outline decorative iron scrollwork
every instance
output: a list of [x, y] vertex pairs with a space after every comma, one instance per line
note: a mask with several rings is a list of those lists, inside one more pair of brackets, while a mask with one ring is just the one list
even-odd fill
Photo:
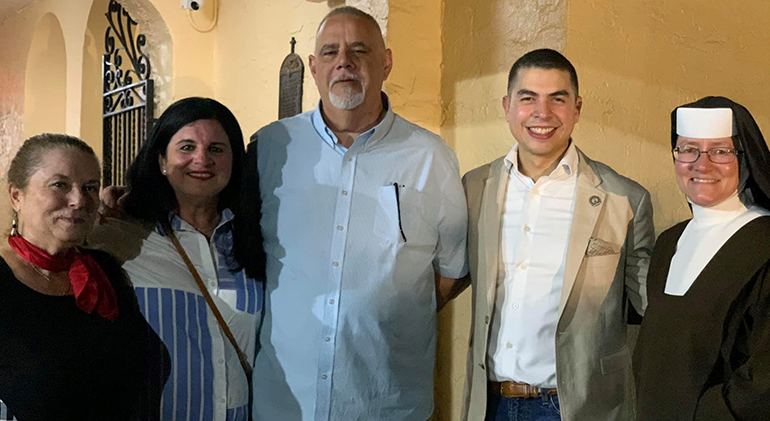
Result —
[[[127, 169], [147, 135], [154, 111], [153, 100], [154, 93], [149, 54], [144, 53], [144, 48], [147, 44], [147, 38], [143, 33], [134, 37], [138, 24], [117, 0], [110, 0], [106, 17], [109, 25], [105, 33], [105, 51], [102, 62], [103, 86], [103, 185], [125, 184], [124, 176]], [[124, 68], [124, 60], [129, 61]]]
[[[138, 86], [131, 86], [138, 82], [150, 79], [151, 66], [149, 57], [143, 50], [147, 42], [147, 37], [143, 34], [133, 37], [138, 24], [117, 0], [111, 0], [106, 15], [109, 25], [105, 33], [105, 47], [103, 77], [105, 93], [117, 91], [115, 95], [105, 95], [105, 110], [113, 112], [119, 108], [125, 108], [133, 106], [137, 103], [147, 101], [147, 93], [145, 89], [137, 90]], [[124, 69], [122, 64], [125, 56], [132, 67]], [[116, 39], [120, 43], [120, 47], [116, 45]], [[119, 88], [129, 88], [124, 90]]]

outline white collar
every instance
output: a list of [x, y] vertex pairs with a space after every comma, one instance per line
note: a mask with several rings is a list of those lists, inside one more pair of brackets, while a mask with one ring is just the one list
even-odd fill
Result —
[[728, 222], [745, 213], [748, 209], [741, 201], [737, 192], [720, 203], [711, 207], [704, 207], [691, 203], [693, 215], [693, 221], [699, 225], [710, 225]]
[[[576, 147], [571, 140], [570, 144], [556, 167], [552, 172], [553, 173], [546, 175], [550, 178], [555, 178], [562, 175], [572, 175], [577, 169], [578, 162], [579, 160]], [[504, 159], [504, 162], [509, 171], [513, 169], [519, 173], [518, 158], [518, 150], [519, 144], [517, 143], [509, 152]]]
[[689, 289], [705, 267], [728, 240], [741, 228], [756, 218], [770, 214], [767, 210], [753, 206], [746, 208], [737, 193], [724, 201], [712, 207], [702, 207], [692, 203], [693, 219], [686, 227], [678, 241], [676, 251], [671, 261], [665, 288], [665, 293], [669, 295], [683, 296]]

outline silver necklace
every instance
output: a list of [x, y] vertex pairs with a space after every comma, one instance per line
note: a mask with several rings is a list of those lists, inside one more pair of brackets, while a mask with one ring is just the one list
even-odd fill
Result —
[[[45, 274], [36, 266], [30, 262], [26, 262], [31, 266], [33, 270], [47, 281], [48, 281], [49, 285], [51, 285], [54, 283], [50, 277]], [[62, 293], [58, 295], [65, 296], [70, 290], [71, 286], [68, 282], [67, 287], [67, 289]]]

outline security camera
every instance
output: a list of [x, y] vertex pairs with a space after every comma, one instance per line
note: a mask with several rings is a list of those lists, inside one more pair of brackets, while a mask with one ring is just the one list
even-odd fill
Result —
[[196, 11], [203, 7], [205, 0], [181, 0], [181, 5], [182, 9], [185, 9], [192, 10]]

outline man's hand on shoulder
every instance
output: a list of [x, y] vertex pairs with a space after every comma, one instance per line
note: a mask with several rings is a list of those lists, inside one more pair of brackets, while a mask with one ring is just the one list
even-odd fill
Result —
[[98, 223], [102, 223], [105, 218], [125, 219], [126, 217], [123, 208], [125, 201], [128, 196], [128, 191], [127, 187], [121, 186], [109, 186], [101, 190], [100, 194], [99, 219]]

